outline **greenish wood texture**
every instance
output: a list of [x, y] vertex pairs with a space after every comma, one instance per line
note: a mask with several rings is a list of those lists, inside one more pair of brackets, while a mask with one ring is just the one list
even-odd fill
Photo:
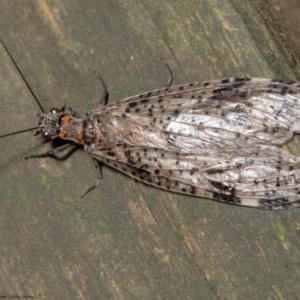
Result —
[[[1, 201], [0, 224], [0, 296], [33, 296], [39, 299], [298, 299], [300, 294], [300, 264], [299, 210], [283, 212], [269, 212], [230, 206], [210, 201], [176, 195], [139, 184], [112, 170], [104, 168], [104, 177], [99, 188], [83, 199], [78, 196], [94, 182], [96, 173], [90, 158], [80, 150], [63, 162], [51, 159], [23, 160], [24, 156], [47, 149], [42, 140], [28, 133], [0, 140], [0, 189]], [[110, 101], [116, 101], [131, 95], [163, 86], [167, 80], [166, 69], [156, 60], [165, 57], [175, 74], [175, 84], [233, 76], [261, 76], [293, 79], [300, 78], [298, 61], [268, 20], [268, 9], [261, 10], [258, 2], [230, 0], [166, 1], [78, 0], [20, 1], [0, 0], [0, 21], [1, 35], [36, 94], [45, 107], [58, 107], [70, 102], [81, 115], [98, 105], [101, 87], [92, 71], [100, 72], [110, 91]], [[0, 79], [1, 83], [0, 130], [4, 133], [37, 125], [38, 108], [4, 50], [0, 47]]]

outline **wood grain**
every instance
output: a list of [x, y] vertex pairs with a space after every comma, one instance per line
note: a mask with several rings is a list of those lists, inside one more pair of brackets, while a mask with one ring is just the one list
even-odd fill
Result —
[[[142, 185], [108, 168], [104, 168], [104, 177], [99, 188], [81, 200], [79, 196], [94, 182], [96, 173], [91, 160], [85, 153], [78, 151], [65, 161], [56, 161], [52, 159], [24, 160], [24, 156], [47, 148], [42, 140], [29, 133], [0, 140], [0, 188], [1, 202], [0, 225], [0, 296], [32, 296], [38, 299], [250, 299], [296, 299], [300, 293], [299, 280], [300, 244], [298, 236], [300, 227], [299, 211], [270, 212], [234, 207], [210, 201], [176, 195]], [[104, 1], [88, 0], [17, 1], [1, 0], [0, 5], [0, 20], [1, 36], [38, 97], [45, 107], [60, 107], [66, 103], [72, 104], [81, 115], [98, 105], [101, 87], [92, 71], [99, 71], [109, 89], [111, 101], [163, 86], [167, 80], [166, 69], [157, 59], [165, 57], [175, 74], [175, 84], [233, 76], [279, 77], [289, 79], [299, 79], [299, 59], [276, 31], [266, 8], [262, 11], [259, 2], [207, 0], [189, 1]], [[37, 125], [38, 108], [4, 50], [0, 48], [1, 83], [0, 134]]]

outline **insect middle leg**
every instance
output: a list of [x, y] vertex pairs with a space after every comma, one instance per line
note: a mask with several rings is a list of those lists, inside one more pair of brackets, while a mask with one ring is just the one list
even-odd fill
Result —
[[170, 87], [172, 85], [174, 77], [173, 78], [173, 73], [169, 65], [165, 60], [164, 58], [159, 59], [161, 60], [161, 61], [165, 66], [167, 70], [168, 74], [168, 80], [165, 86], [168, 87]]
[[97, 171], [97, 175], [95, 183], [86, 190], [81, 196], [81, 198], [85, 197], [88, 193], [94, 189], [99, 185], [101, 180], [102, 180], [103, 176], [102, 171], [102, 163], [98, 161], [95, 159], [93, 159], [95, 163], [95, 166]]
[[[92, 73], [98, 77], [102, 87], [102, 93], [100, 97], [100, 104], [102, 104], [107, 105], [109, 100], [109, 92], [107, 87], [102, 77], [96, 71]], [[168, 74], [168, 78], [167, 82], [165, 86], [168, 87], [169, 87], [172, 85], [174, 77], [171, 69], [169, 65], [165, 60], [166, 59], [162, 58], [160, 60], [165, 66], [167, 70]]]
[[102, 77], [96, 72], [94, 72], [94, 75], [96, 75], [100, 82], [102, 87], [102, 93], [100, 97], [100, 104], [108, 105], [106, 104], [108, 104], [109, 96], [109, 92], [107, 87]]

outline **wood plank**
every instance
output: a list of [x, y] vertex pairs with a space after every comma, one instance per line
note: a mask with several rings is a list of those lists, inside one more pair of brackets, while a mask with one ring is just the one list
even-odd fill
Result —
[[[112, 170], [104, 168], [104, 177], [99, 188], [82, 200], [80, 196], [95, 180], [94, 164], [85, 153], [78, 151], [65, 161], [56, 161], [52, 159], [24, 160], [24, 156], [47, 149], [40, 139], [29, 133], [0, 140], [0, 181], [1, 203], [0, 226], [0, 296], [31, 296], [44, 299], [250, 299], [296, 299], [300, 293], [299, 280], [299, 211], [271, 212], [235, 207], [205, 200], [172, 194], [139, 184]], [[129, 1], [87, 0], [17, 1], [1, 0], [0, 5], [0, 20], [1, 36], [38, 97], [45, 107], [59, 107], [69, 102], [81, 115], [98, 105], [101, 88], [92, 71], [99, 72], [109, 88], [111, 101], [163, 86], [168, 79], [163, 65], [156, 60], [165, 56], [175, 75], [175, 84], [234, 76], [277, 77], [292, 79], [299, 78], [299, 58], [277, 33], [267, 8], [262, 9], [261, 2], [207, 0], [189, 1]], [[37, 125], [39, 109], [4, 51], [0, 48], [1, 81], [0, 134]], [[295, 4], [293, 10], [300, 10], [299, 4]]]

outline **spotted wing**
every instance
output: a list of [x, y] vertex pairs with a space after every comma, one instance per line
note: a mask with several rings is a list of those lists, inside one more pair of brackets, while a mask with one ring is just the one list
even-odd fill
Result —
[[300, 206], [299, 184], [300, 180], [299, 158], [287, 151], [284, 146], [300, 129], [299, 117], [300, 103], [300, 84], [296, 82], [280, 82], [267, 79], [245, 78], [234, 78], [225, 80], [190, 84], [157, 90], [129, 98], [114, 104], [92, 111], [96, 119], [101, 120], [101, 130], [107, 133], [106, 140], [85, 148], [92, 156], [134, 178], [156, 187], [179, 193], [208, 198], [233, 204], [271, 209], [283, 209]]

